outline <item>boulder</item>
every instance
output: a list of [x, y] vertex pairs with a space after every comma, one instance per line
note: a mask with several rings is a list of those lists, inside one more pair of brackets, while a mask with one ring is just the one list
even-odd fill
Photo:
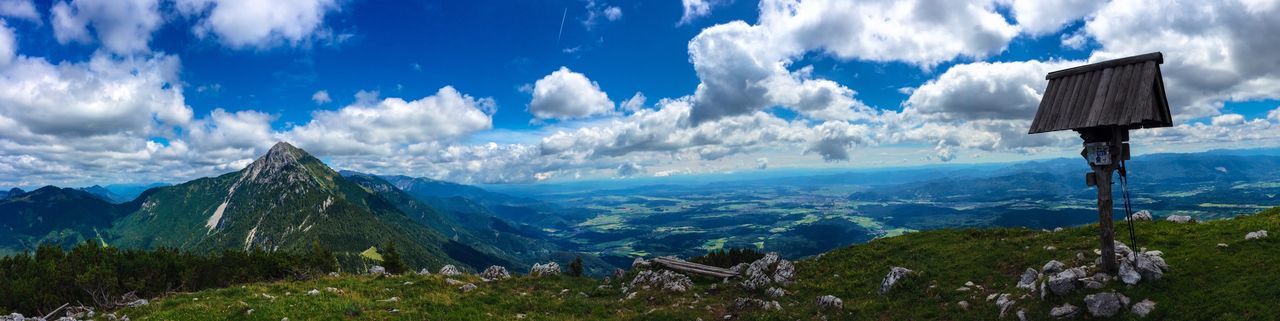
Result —
[[1156, 303], [1148, 299], [1144, 299], [1144, 300], [1134, 304], [1131, 308], [1131, 312], [1136, 315], [1140, 317], [1144, 317], [1154, 310]]
[[1245, 240], [1254, 240], [1258, 239], [1265, 238], [1268, 236], [1266, 230], [1260, 230], [1258, 231], [1246, 233]]
[[767, 288], [766, 293], [769, 297], [776, 298], [780, 297], [785, 296], [786, 292], [784, 289], [779, 288], [775, 287], [772, 287], [768, 289]]
[[480, 275], [481, 279], [485, 281], [491, 281], [508, 279], [511, 277], [509, 273], [506, 268], [501, 266], [494, 265], [485, 269]]
[[957, 303], [957, 307], [958, 306], [963, 310], [967, 310], [970, 308], [970, 304], [966, 301], [960, 301], [958, 302]]
[[1152, 213], [1148, 210], [1141, 210], [1131, 215], [1133, 221], [1152, 221], [1153, 217]]
[[1017, 318], [1018, 316], [1019, 321], [1027, 321], [1028, 319], [1025, 309], [1019, 309], [1016, 314]]
[[1106, 318], [1111, 317], [1122, 311], [1129, 304], [1129, 299], [1121, 294], [1112, 292], [1106, 293], [1099, 293], [1087, 295], [1084, 300], [1087, 310], [1091, 316]]
[[1051, 308], [1049, 316], [1056, 319], [1064, 319], [1073, 318], [1077, 316], [1079, 311], [1079, 308], [1069, 303], [1065, 303], [1062, 305], [1057, 307]]
[[789, 261], [784, 259], [780, 259], [774, 268], [774, 272], [772, 278], [773, 282], [784, 285], [790, 285], [794, 278], [795, 270], [794, 265]]
[[464, 284], [464, 282], [457, 280], [449, 278], [446, 278], [445, 281], [448, 285], [452, 285], [451, 286]]
[[1142, 278], [1141, 274], [1137, 271], [1129, 261], [1125, 260], [1120, 262], [1118, 274], [1119, 278], [1126, 284], [1130, 285], [1134, 285], [1138, 283]]
[[892, 267], [889, 273], [885, 277], [882, 281], [879, 291], [882, 294], [886, 293], [900, 280], [904, 278], [913, 272], [912, 270], [900, 267]]
[[1010, 307], [1011, 307], [1017, 302], [1009, 298], [1011, 296], [1006, 293], [1004, 294], [1000, 294], [996, 300], [996, 305], [999, 309], [1000, 313], [1000, 318], [1004, 318], [1006, 315]]
[[468, 283], [463, 285], [459, 288], [460, 291], [465, 293], [477, 289], [476, 285], [472, 283]]
[[311, 290], [307, 292], [307, 294], [312, 296], [319, 295], [320, 293], [320, 291], [316, 289], [311, 289]]
[[1044, 265], [1041, 270], [1046, 274], [1051, 274], [1060, 272], [1067, 267], [1065, 264], [1059, 261], [1055, 260], [1051, 260]]
[[555, 262], [550, 262], [543, 264], [535, 263], [531, 268], [529, 275], [536, 277], [559, 275], [561, 272], [560, 266]]
[[373, 265], [368, 271], [370, 275], [381, 276], [379, 275], [384, 275], [387, 273], [386, 272], [385, 268], [379, 265]]
[[1162, 257], [1145, 253], [1135, 255], [1135, 259], [1133, 265], [1137, 272], [1141, 275], [1143, 279], [1150, 281], [1158, 280], [1163, 277], [1163, 273], [1169, 268]]
[[1077, 283], [1079, 279], [1084, 277], [1087, 275], [1084, 269], [1078, 267], [1065, 270], [1056, 274], [1052, 275], [1047, 283], [1050, 290], [1057, 295], [1064, 295], [1068, 294], [1077, 288]]
[[1178, 223], [1188, 223], [1193, 221], [1193, 217], [1186, 215], [1172, 215], [1168, 217], [1167, 216], [1166, 220], [1171, 222]]
[[825, 295], [817, 298], [816, 303], [820, 309], [824, 309], [839, 310], [843, 309], [843, 302], [840, 298], [830, 295]]
[[633, 262], [632, 267], [633, 269], [637, 268], [646, 267], [650, 266], [651, 262], [640, 257], [637, 257]]
[[426, 268], [424, 268], [419, 271], [415, 273], [418, 275], [423, 276], [427, 276], [433, 274]]
[[1023, 289], [1034, 290], [1035, 286], [1035, 282], [1039, 277], [1039, 273], [1033, 268], [1027, 268], [1021, 276], [1016, 286]]
[[445, 276], [457, 276], [463, 274], [453, 265], [445, 265], [439, 270], [438, 274]]
[[658, 272], [650, 270], [646, 270], [638, 273], [636, 277], [630, 282], [630, 287], [634, 289], [645, 288], [643, 289], [656, 288], [664, 291], [673, 292], [685, 292], [692, 289], [693, 285], [692, 281], [688, 276], [667, 270], [662, 270]]

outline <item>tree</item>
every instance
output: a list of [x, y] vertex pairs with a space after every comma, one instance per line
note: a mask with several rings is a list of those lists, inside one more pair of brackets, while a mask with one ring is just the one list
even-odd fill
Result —
[[569, 266], [569, 274], [576, 277], [583, 275], [583, 262], [581, 256], [577, 256], [571, 263]]
[[388, 274], [402, 274], [406, 272], [408, 268], [402, 259], [400, 254], [396, 248], [394, 241], [390, 241], [382, 253], [383, 259], [383, 266]]

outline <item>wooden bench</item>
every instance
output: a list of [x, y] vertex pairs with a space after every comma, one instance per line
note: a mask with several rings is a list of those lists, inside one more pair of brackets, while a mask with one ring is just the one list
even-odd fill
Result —
[[694, 263], [668, 257], [657, 257], [651, 261], [666, 268], [678, 271], [720, 278], [729, 278], [737, 276], [737, 273], [728, 269]]

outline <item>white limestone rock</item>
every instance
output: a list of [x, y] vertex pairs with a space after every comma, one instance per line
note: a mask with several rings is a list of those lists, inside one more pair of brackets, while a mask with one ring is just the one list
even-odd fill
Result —
[[1153, 217], [1152, 213], [1148, 210], [1140, 210], [1132, 215], [1132, 219], [1135, 221], [1152, 221]]
[[1121, 294], [1112, 292], [1106, 293], [1099, 293], [1087, 295], [1084, 300], [1087, 310], [1091, 316], [1106, 318], [1114, 316], [1125, 309], [1129, 302], [1128, 298]]
[[1144, 299], [1144, 300], [1134, 304], [1131, 308], [1131, 313], [1132, 313], [1140, 317], [1144, 317], [1154, 310], [1156, 303], [1148, 299]]
[[1077, 288], [1077, 283], [1079, 279], [1087, 275], [1084, 269], [1078, 267], [1065, 270], [1051, 276], [1048, 282], [1049, 289], [1056, 295], [1064, 295], [1068, 294]]
[[839, 310], [843, 309], [843, 302], [840, 298], [830, 295], [826, 295], [816, 298], [816, 304], [822, 309]]
[[1016, 286], [1023, 289], [1034, 290], [1035, 286], [1035, 282], [1040, 276], [1038, 271], [1033, 268], [1027, 268], [1021, 276]]
[[374, 275], [377, 276], [386, 275], [387, 273], [385, 268], [379, 265], [374, 265], [368, 271], [370, 275]]
[[1172, 215], [1168, 217], [1167, 216], [1166, 220], [1171, 222], [1178, 223], [1188, 223], [1193, 221], [1193, 217], [1186, 215]]
[[886, 293], [899, 281], [914, 272], [912, 270], [900, 267], [892, 267], [889, 273], [885, 277], [882, 281], [879, 291], [882, 295]]
[[560, 266], [555, 262], [550, 262], [543, 264], [535, 263], [531, 268], [529, 275], [536, 277], [550, 276], [559, 275], [561, 272]]
[[1079, 312], [1079, 308], [1069, 303], [1065, 303], [1062, 305], [1057, 307], [1051, 308], [1049, 316], [1056, 319], [1064, 319], [1075, 318]]
[[1246, 233], [1245, 240], [1255, 240], [1265, 238], [1268, 236], [1266, 230], [1260, 230], [1258, 231]]
[[1067, 267], [1065, 264], [1059, 261], [1055, 260], [1051, 260], [1044, 265], [1041, 270], [1046, 274], [1052, 274], [1060, 272]]
[[445, 276], [455, 276], [462, 275], [458, 268], [453, 265], [445, 265], [439, 270], [438, 274]]
[[481, 279], [487, 282], [490, 281], [494, 281], [508, 279], [511, 277], [509, 273], [506, 268], [501, 266], [494, 265], [485, 269], [480, 275]]

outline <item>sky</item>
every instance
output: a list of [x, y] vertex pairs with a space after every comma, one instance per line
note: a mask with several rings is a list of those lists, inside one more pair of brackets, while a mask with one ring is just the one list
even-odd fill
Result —
[[683, 0], [409, 1], [327, 0], [0, 0], [0, 186], [81, 186], [118, 183], [179, 182], [239, 170], [279, 141], [291, 142], [338, 169], [417, 176], [474, 184], [529, 183], [814, 168], [864, 168], [1015, 161], [1077, 155], [1081, 143], [1073, 133], [1026, 134], [1050, 72], [1086, 63], [1157, 51], [1164, 53], [1162, 69], [1176, 126], [1132, 133], [1135, 154], [1280, 145], [1280, 55], [1280, 1], [990, 0]]

